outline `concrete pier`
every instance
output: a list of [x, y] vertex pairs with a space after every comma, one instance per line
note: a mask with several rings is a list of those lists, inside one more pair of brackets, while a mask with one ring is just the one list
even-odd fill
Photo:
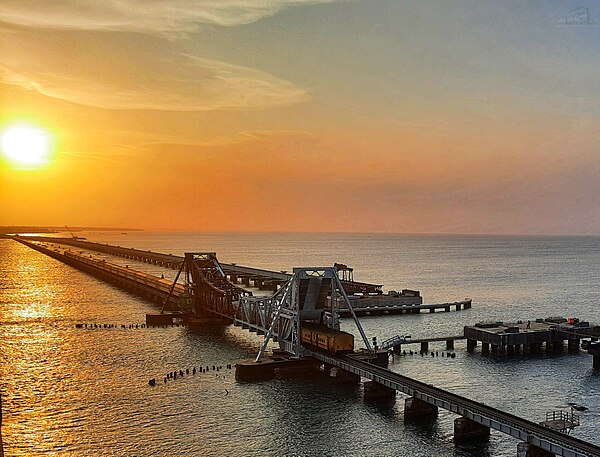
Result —
[[540, 448], [528, 443], [523, 442], [518, 444], [517, 449], [517, 457], [555, 457], [555, 454]]
[[414, 397], [410, 397], [405, 400], [404, 411], [404, 415], [405, 419], [414, 420], [428, 420], [435, 419], [438, 414], [438, 407]]
[[266, 358], [257, 362], [253, 359], [242, 360], [236, 363], [235, 368], [236, 366], [235, 377], [237, 381], [260, 381], [274, 378], [275, 374], [275, 362], [271, 359]]
[[396, 390], [383, 385], [374, 381], [367, 381], [363, 384], [364, 392], [364, 400], [374, 402], [391, 401], [395, 400], [396, 396]]
[[490, 435], [490, 428], [485, 426], [465, 417], [459, 417], [454, 420], [454, 442], [458, 444], [465, 443], [484, 442], [488, 440]]
[[467, 339], [467, 351], [470, 352], [474, 352], [475, 349], [477, 345], [477, 340], [473, 339]]
[[520, 321], [515, 323], [493, 322], [481, 322], [473, 326], [464, 326], [464, 336], [467, 340], [467, 348], [468, 352], [474, 352], [478, 342], [482, 342], [482, 354], [502, 355], [527, 354], [538, 354], [544, 350], [548, 353], [564, 352], [565, 341], [569, 352], [577, 352], [581, 348], [594, 356], [594, 369], [600, 369], [600, 343], [593, 341], [600, 336], [600, 326], [592, 325], [588, 322], [581, 322], [576, 318], [568, 318], [552, 317], [528, 322]]
[[326, 370], [329, 374], [329, 379], [333, 382], [339, 384], [359, 384], [361, 377], [355, 374], [339, 368], [326, 365]]

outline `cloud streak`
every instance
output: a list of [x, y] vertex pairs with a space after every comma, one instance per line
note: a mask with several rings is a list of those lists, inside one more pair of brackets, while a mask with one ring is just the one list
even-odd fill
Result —
[[57, 29], [95, 30], [112, 31], [132, 31], [148, 33], [189, 32], [196, 30], [202, 23], [222, 26], [233, 26], [252, 23], [275, 14], [289, 6], [329, 3], [340, 0], [125, 0], [117, 1], [77, 0], [50, 1], [44, 0], [3, 0], [0, 4], [0, 21], [24, 26]]
[[309, 99], [309, 91], [260, 70], [212, 59], [184, 54], [175, 49], [162, 49], [157, 51], [150, 45], [146, 50], [134, 42], [120, 39], [112, 33], [99, 38], [93, 33], [78, 34], [74, 37], [71, 32], [51, 33], [24, 31], [0, 33], [6, 51], [0, 57], [0, 78], [6, 83], [37, 91], [47, 96], [83, 105], [107, 109], [134, 110], [200, 111], [242, 109], [259, 109], [302, 102]]

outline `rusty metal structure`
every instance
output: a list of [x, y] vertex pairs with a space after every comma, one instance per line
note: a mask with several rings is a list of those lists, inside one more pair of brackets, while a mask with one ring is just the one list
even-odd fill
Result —
[[233, 319], [237, 312], [237, 307], [233, 304], [239, 301], [241, 297], [253, 295], [250, 292], [230, 282], [227, 278], [214, 252], [206, 253], [185, 253], [185, 259], [182, 267], [185, 273], [185, 289], [193, 298], [193, 314], [198, 315], [213, 314], [228, 319]]

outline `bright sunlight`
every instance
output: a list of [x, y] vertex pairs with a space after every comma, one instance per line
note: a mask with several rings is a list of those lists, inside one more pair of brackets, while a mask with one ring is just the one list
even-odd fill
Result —
[[19, 124], [5, 129], [0, 136], [0, 145], [5, 156], [12, 161], [23, 164], [34, 165], [42, 165], [46, 160], [50, 151], [50, 134], [45, 130], [35, 126], [26, 124]]

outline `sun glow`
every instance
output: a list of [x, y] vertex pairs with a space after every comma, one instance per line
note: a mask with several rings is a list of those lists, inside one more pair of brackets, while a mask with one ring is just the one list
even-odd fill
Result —
[[50, 150], [50, 135], [45, 129], [30, 125], [21, 124], [6, 128], [2, 133], [0, 140], [0, 145], [5, 156], [15, 162], [28, 165], [40, 165], [47, 161]]

